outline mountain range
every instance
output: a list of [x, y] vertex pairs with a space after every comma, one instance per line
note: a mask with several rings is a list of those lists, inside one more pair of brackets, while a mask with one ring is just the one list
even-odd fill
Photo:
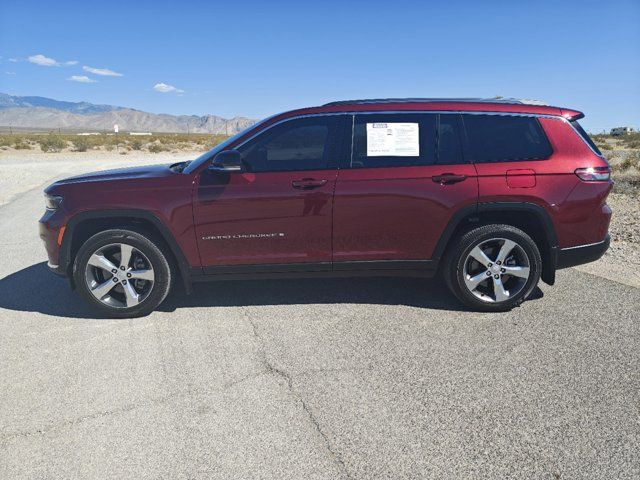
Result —
[[120, 131], [134, 131], [224, 134], [232, 135], [255, 123], [255, 120], [243, 117], [236, 117], [229, 119], [214, 115], [180, 115], [156, 114], [119, 106], [94, 104], [86, 102], [70, 102], [35, 96], [16, 96], [0, 93], [0, 127], [79, 130], [96, 131], [112, 131], [114, 124], [118, 125]]

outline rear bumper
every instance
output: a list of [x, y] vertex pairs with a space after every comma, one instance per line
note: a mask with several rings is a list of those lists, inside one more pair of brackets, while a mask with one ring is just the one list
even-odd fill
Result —
[[610, 237], [608, 233], [603, 241], [591, 244], [561, 249], [558, 251], [557, 264], [557, 268], [559, 269], [571, 267], [595, 261], [602, 257], [610, 245]]

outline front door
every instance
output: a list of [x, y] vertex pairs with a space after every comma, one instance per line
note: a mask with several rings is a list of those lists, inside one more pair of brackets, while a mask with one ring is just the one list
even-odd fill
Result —
[[234, 271], [231, 266], [262, 265], [263, 270], [278, 270], [277, 265], [288, 264], [288, 268], [305, 268], [306, 263], [310, 269], [330, 269], [332, 234], [332, 198], [336, 180], [341, 130], [346, 116], [336, 115], [292, 119], [267, 128], [257, 136], [238, 147], [243, 157], [243, 171], [236, 173], [224, 173], [206, 170], [201, 173], [194, 201], [194, 212], [200, 256], [205, 272]]
[[433, 255], [438, 241], [454, 213], [461, 208], [475, 205], [478, 197], [478, 185], [475, 167], [464, 159], [460, 138], [461, 122], [458, 114], [436, 114], [409, 112], [401, 113], [356, 114], [354, 121], [352, 158], [339, 172], [334, 199], [334, 269], [353, 268], [352, 262], [358, 262], [359, 267], [380, 268], [422, 268]]

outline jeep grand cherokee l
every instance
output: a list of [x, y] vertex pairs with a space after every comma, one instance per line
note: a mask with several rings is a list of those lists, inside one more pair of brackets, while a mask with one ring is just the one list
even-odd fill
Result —
[[127, 317], [149, 314], [164, 300], [173, 284], [179, 281], [190, 294], [193, 281], [308, 276], [402, 275], [419, 277], [442, 276], [453, 293], [465, 306], [484, 311], [504, 311], [522, 303], [540, 280], [553, 285], [556, 269], [598, 260], [609, 246], [608, 228], [612, 212], [605, 202], [612, 185], [609, 165], [577, 121], [584, 115], [574, 110], [512, 100], [390, 99], [345, 101], [283, 113], [259, 122], [191, 162], [100, 172], [59, 181], [45, 189], [46, 211], [39, 224], [52, 271], [68, 277], [72, 287], [106, 316]]

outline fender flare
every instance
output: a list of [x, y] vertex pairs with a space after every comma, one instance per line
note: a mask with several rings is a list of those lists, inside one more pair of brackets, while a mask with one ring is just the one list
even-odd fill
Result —
[[466, 219], [473, 221], [479, 221], [479, 217], [482, 213], [515, 212], [524, 212], [532, 214], [539, 220], [543, 228], [549, 247], [546, 260], [543, 264], [541, 277], [548, 285], [553, 285], [555, 278], [555, 272], [557, 267], [558, 245], [557, 235], [549, 213], [540, 205], [529, 202], [484, 202], [467, 206], [460, 209], [453, 215], [442, 234], [434, 250], [432, 258], [439, 261], [443, 256], [454, 232]]
[[[60, 249], [60, 266], [68, 273], [72, 265], [71, 258], [71, 248], [73, 241], [75, 230], [80, 223], [89, 220], [99, 220], [122, 217], [133, 220], [141, 220], [149, 222], [155, 227], [171, 251], [175, 259], [187, 294], [191, 293], [192, 287], [190, 278], [191, 274], [191, 269], [181, 248], [176, 241], [173, 235], [165, 223], [154, 214], [146, 210], [130, 209], [109, 209], [105, 210], [92, 210], [81, 212], [71, 217], [66, 226], [66, 230], [62, 242]], [[73, 287], [73, 274], [68, 275]]]

